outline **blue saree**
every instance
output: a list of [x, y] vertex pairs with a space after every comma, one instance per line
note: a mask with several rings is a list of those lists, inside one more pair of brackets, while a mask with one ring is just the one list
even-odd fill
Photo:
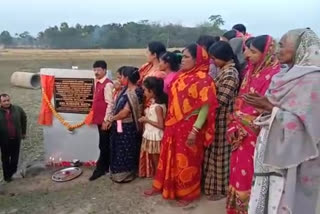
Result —
[[144, 91], [140, 88], [130, 91], [127, 87], [122, 90], [117, 99], [115, 105], [114, 111], [114, 115], [118, 114], [122, 110], [125, 108], [130, 108], [130, 113], [127, 118], [122, 120], [122, 131], [120, 134], [117, 130], [117, 121], [113, 122], [111, 129], [110, 144], [111, 142], [111, 163], [110, 167], [111, 173], [111, 179], [116, 182], [121, 183], [129, 182], [135, 179], [138, 167], [139, 153], [141, 141], [141, 129], [140, 125], [138, 121], [142, 114], [143, 92]]

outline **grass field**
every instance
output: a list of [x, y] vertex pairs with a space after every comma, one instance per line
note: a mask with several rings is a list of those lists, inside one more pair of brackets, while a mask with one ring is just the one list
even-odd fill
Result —
[[[67, 214], [72, 213], [76, 214], [89, 213], [146, 214], [152, 213], [157, 214], [168, 214], [175, 213], [190, 214], [194, 213], [209, 214], [220, 214], [224, 213], [224, 202], [209, 202], [204, 199], [192, 204], [190, 207], [184, 209], [176, 207], [175, 203], [165, 201], [159, 196], [145, 199], [142, 195], [143, 191], [151, 186], [151, 180], [145, 179], [136, 179], [133, 183], [119, 185], [112, 182], [107, 177], [98, 180], [92, 183], [88, 183], [88, 178], [92, 172], [92, 169], [85, 169], [84, 174], [79, 178], [73, 181], [61, 184], [53, 183], [50, 179], [52, 171], [47, 171], [38, 176], [15, 180], [9, 184], [0, 184], [0, 214], [13, 213], [17, 213], [36, 214], [40, 213], [53, 214]], [[119, 67], [123, 65], [130, 65], [139, 66], [144, 63], [145, 59], [144, 54], [146, 50], [0, 50], [0, 93], [7, 93], [11, 95], [13, 102], [23, 107], [28, 115], [28, 138], [23, 143], [23, 162], [30, 162], [36, 160], [43, 160], [43, 140], [41, 127], [37, 125], [37, 119], [40, 106], [40, 90], [31, 90], [12, 87], [10, 84], [10, 76], [14, 71], [39, 72], [41, 68], [70, 68], [77, 65], [81, 69], [90, 69], [94, 61], [102, 58], [108, 62], [108, 68], [114, 71]], [[3, 175], [0, 171], [0, 180]]]
[[40, 159], [43, 157], [42, 140], [42, 130], [37, 124], [37, 118], [40, 106], [40, 90], [29, 90], [20, 88], [12, 87], [10, 83], [10, 78], [13, 72], [17, 71], [38, 73], [41, 68], [70, 68], [73, 66], [77, 66], [81, 69], [92, 69], [92, 65], [95, 60], [103, 59], [107, 61], [109, 70], [116, 71], [121, 65], [128, 65], [141, 66], [145, 58], [144, 56], [145, 50], [63, 50], [21, 50], [11, 49], [9, 50], [0, 50], [0, 93], [7, 93], [11, 95], [13, 103], [20, 105], [24, 108], [28, 115], [28, 122], [29, 138], [24, 142], [23, 155], [24, 153], [23, 161], [30, 161], [36, 159]]

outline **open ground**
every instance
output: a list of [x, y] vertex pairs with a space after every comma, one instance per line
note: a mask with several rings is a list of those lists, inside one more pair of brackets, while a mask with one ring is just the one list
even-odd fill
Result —
[[[215, 202], [210, 202], [203, 198], [196, 202], [185, 208], [177, 207], [174, 202], [162, 200], [161, 196], [157, 196], [150, 198], [146, 198], [142, 195], [143, 191], [151, 186], [151, 180], [145, 179], [137, 179], [131, 183], [127, 184], [114, 184], [107, 176], [89, 184], [88, 179], [93, 170], [87, 167], [81, 177], [73, 181], [65, 183], [55, 183], [51, 181], [52, 170], [47, 170], [34, 177], [30, 177], [17, 179], [10, 183], [5, 185], [3, 181], [0, 182], [0, 214], [13, 213], [39, 214], [43, 213], [50, 214], [67, 214], [71, 213], [78, 214], [92, 213], [155, 214], [190, 214], [194, 213], [205, 214], [224, 214], [225, 201]], [[42, 161], [44, 156], [42, 129], [37, 123], [38, 112], [39, 112], [41, 95], [40, 90], [31, 90], [13, 87], [10, 85], [10, 77], [12, 73], [16, 71], [31, 72], [39, 72], [41, 68], [70, 68], [77, 65], [81, 69], [90, 69], [94, 61], [102, 58], [108, 62], [108, 68], [114, 72], [119, 67], [123, 65], [128, 65], [141, 66], [145, 60], [145, 50], [133, 50], [0, 50], [0, 93], [7, 93], [11, 95], [13, 103], [20, 105], [24, 108], [28, 116], [28, 136], [22, 145], [22, 163], [28, 163], [35, 161]], [[1, 166], [0, 168], [0, 180], [2, 180]]]

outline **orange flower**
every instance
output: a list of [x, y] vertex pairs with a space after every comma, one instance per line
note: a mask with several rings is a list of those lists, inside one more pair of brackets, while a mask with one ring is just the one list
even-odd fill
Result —
[[206, 78], [207, 74], [204, 72], [197, 72], [197, 76], [201, 79], [202, 79]]
[[190, 104], [188, 99], [186, 97], [183, 102], [183, 112], [186, 113], [191, 111], [192, 109], [191, 105]]
[[179, 79], [181, 80], [177, 80], [179, 81], [175, 84], [179, 84], [178, 85], [177, 89], [178, 87], [178, 91], [182, 91], [185, 90], [185, 89], [187, 86], [183, 79]]
[[189, 87], [188, 91], [189, 95], [190, 96], [195, 99], [199, 97], [198, 96], [197, 84], [195, 84], [197, 83], [193, 84]]
[[203, 102], [204, 102], [208, 100], [208, 94], [209, 88], [208, 87], [204, 87], [200, 92], [200, 97]]
[[64, 119], [60, 114], [58, 114], [52, 105], [44, 91], [42, 91], [42, 94], [45, 101], [52, 113], [58, 120], [58, 121], [70, 131], [72, 131], [85, 125], [86, 117], [85, 120], [79, 123], [72, 125], [66, 121]]
[[183, 182], [181, 183], [187, 183], [192, 181], [194, 176], [197, 174], [198, 170], [196, 167], [189, 167], [184, 169], [183, 169], [180, 174], [179, 176], [179, 180]]
[[187, 167], [189, 163], [188, 164], [188, 160], [187, 157], [183, 154], [180, 153], [176, 154], [177, 165], [179, 168], [183, 168], [182, 169]]

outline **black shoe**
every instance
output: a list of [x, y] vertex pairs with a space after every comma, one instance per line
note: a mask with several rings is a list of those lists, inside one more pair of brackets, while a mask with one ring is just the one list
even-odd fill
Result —
[[4, 178], [5, 182], [9, 183], [9, 182], [13, 181], [12, 180], [11, 176], [10, 178]]
[[103, 172], [95, 170], [92, 175], [89, 179], [89, 181], [93, 181], [99, 178], [100, 177], [105, 175], [105, 172]]

